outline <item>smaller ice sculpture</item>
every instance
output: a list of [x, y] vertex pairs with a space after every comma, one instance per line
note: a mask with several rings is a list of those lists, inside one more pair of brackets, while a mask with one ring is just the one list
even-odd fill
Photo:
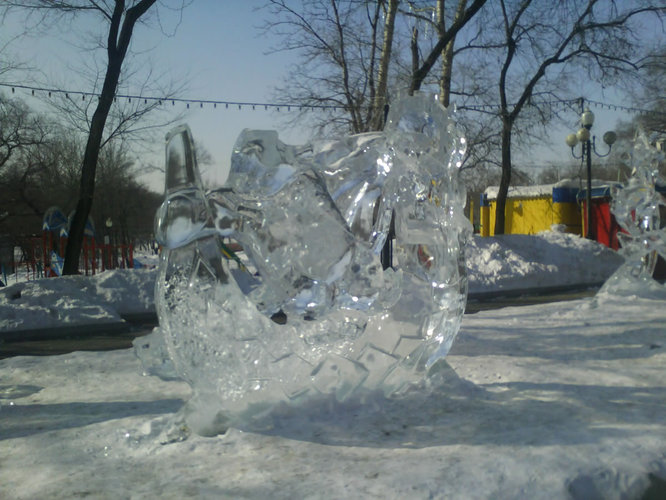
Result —
[[231, 425], [247, 425], [283, 403], [297, 406], [314, 398], [331, 396], [341, 400], [368, 390], [396, 396], [411, 382], [420, 380], [447, 354], [459, 329], [467, 294], [463, 246], [471, 227], [463, 214], [465, 191], [457, 179], [466, 144], [450, 116], [434, 97], [421, 95], [403, 99], [391, 108], [385, 131], [296, 147], [282, 143], [274, 131], [244, 130], [234, 146], [229, 179], [223, 188], [204, 193], [188, 128], [178, 127], [167, 136], [165, 199], [156, 217], [156, 237], [163, 246], [155, 297], [161, 328], [136, 346], [150, 373], [162, 376], [180, 376], [193, 387], [193, 396], [182, 412], [181, 438], [190, 430], [206, 435], [218, 433]]
[[652, 145], [644, 133], [639, 133], [632, 147], [624, 152], [623, 158], [632, 169], [632, 174], [626, 185], [613, 188], [611, 210], [622, 231], [617, 234], [621, 245], [619, 251], [625, 258], [625, 262], [603, 287], [602, 291], [621, 295], [625, 289], [635, 293], [637, 284], [651, 290], [662, 288], [653, 278], [658, 258], [666, 259], [666, 199], [662, 193], [666, 190], [666, 180], [660, 176], [658, 169], [659, 163], [664, 161], [664, 154]]

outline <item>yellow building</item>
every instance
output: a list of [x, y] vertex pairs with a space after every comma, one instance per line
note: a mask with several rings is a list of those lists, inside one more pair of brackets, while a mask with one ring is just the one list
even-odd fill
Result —
[[[531, 186], [511, 187], [508, 193], [506, 205], [505, 234], [534, 234], [550, 229], [554, 226], [559, 226], [560, 230], [570, 233], [581, 234], [581, 211], [576, 199], [578, 185], [569, 179], [555, 184]], [[480, 208], [480, 236], [494, 236], [494, 225], [498, 187], [490, 187], [481, 195]]]

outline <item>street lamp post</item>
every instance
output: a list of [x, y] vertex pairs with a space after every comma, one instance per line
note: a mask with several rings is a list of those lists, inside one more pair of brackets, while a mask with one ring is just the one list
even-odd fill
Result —
[[[586, 214], [587, 239], [596, 239], [592, 227], [591, 192], [592, 188], [591, 175], [591, 160], [593, 151], [599, 157], [604, 157], [609, 155], [613, 144], [616, 140], [616, 134], [612, 131], [606, 132], [603, 137], [603, 141], [608, 145], [608, 152], [601, 154], [596, 150], [595, 137], [591, 135], [591, 129], [594, 122], [594, 114], [586, 107], [582, 112], [580, 119], [581, 128], [575, 133], [567, 135], [565, 142], [571, 149], [573, 157], [577, 159], [585, 158], [586, 163], [587, 177], [586, 204]], [[580, 141], [581, 145], [581, 154], [577, 156], [574, 148]], [[583, 101], [581, 98], [581, 108], [583, 108]]]
[[106, 230], [107, 233], [104, 238], [104, 242], [106, 247], [106, 251], [108, 258], [106, 262], [106, 269], [110, 269], [114, 267], [112, 263], [112, 238], [111, 240], [113, 223], [111, 217], [108, 217], [105, 222]]

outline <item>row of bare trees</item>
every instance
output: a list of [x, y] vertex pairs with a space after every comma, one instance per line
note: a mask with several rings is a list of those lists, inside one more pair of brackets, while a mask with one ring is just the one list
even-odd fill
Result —
[[[77, 129], [82, 133], [83, 143], [77, 163], [78, 191], [74, 197], [76, 205], [70, 224], [70, 231], [64, 258], [63, 274], [77, 274], [85, 227], [96, 200], [97, 207], [105, 207], [110, 192], [119, 193], [123, 187], [133, 191], [137, 186], [127, 167], [132, 164], [117, 156], [124, 153], [123, 146], [127, 140], [146, 127], [145, 117], [160, 104], [155, 101], [137, 101], [130, 107], [113, 106], [122, 75], [128, 72], [126, 61], [134, 32], [138, 25], [148, 24], [158, 16], [156, 0], [6, 0], [0, 7], [0, 19], [10, 14], [22, 16], [37, 29], [47, 29], [57, 27], [62, 30], [81, 22], [93, 27], [91, 39], [78, 41], [89, 49], [90, 58], [89, 65], [100, 68], [91, 75], [95, 98], [76, 103], [67, 96], [60, 103], [60, 115], [70, 121], [70, 134]], [[104, 193], [96, 195], [96, 186], [102, 179], [99, 171], [109, 159], [114, 166], [114, 174], [122, 173], [114, 185], [104, 187]], [[120, 220], [128, 221], [132, 206], [128, 199], [118, 206]], [[166, 0], [162, 8], [181, 10], [190, 0]], [[161, 92], [164, 97], [169, 97], [169, 93]], [[151, 197], [144, 197], [149, 205]], [[100, 51], [104, 56], [98, 59]]]
[[[306, 109], [313, 106], [329, 107], [330, 112], [322, 116], [315, 124], [321, 134], [333, 132], [357, 133], [381, 129], [384, 123], [385, 107], [398, 89], [403, 87], [412, 93], [421, 88], [437, 62], [444, 53], [452, 62], [453, 54], [452, 47], [457, 35], [482, 7], [487, 0], [475, 0], [467, 7], [467, 0], [460, 0], [453, 20], [449, 25], [445, 15], [444, 0], [436, 0], [437, 23], [424, 14], [429, 9], [426, 5], [414, 7], [415, 2], [396, 0], [362, 1], [348, 0], [306, 0], [298, 3], [285, 0], [270, 0], [267, 6], [270, 18], [263, 27], [264, 32], [276, 35], [281, 39], [280, 50], [298, 51], [299, 63], [290, 73], [286, 84], [275, 91], [279, 99], [299, 103]], [[413, 7], [409, 14], [415, 19], [428, 19], [437, 34], [436, 42], [424, 52], [418, 41], [418, 29], [416, 25], [410, 30], [397, 22], [406, 13], [399, 8], [407, 5]], [[409, 48], [413, 56], [409, 64], [411, 73], [404, 71], [405, 36], [410, 40]], [[450, 88], [442, 77], [442, 92], [448, 96]], [[293, 122], [301, 121], [309, 116], [297, 115]], [[345, 109], [345, 114], [336, 113], [338, 108]]]
[[612, 0], [564, 0], [557, 2], [546, 0], [459, 0], [452, 2], [441, 0], [305, 0], [297, 4], [284, 0], [270, 0], [267, 7], [272, 17], [263, 28], [284, 40], [279, 49], [299, 52], [301, 64], [278, 91], [279, 96], [306, 105], [328, 105], [332, 110], [315, 124], [320, 131], [364, 132], [383, 128], [384, 105], [389, 104], [400, 87], [411, 93], [420, 89], [438, 92], [444, 106], [455, 100], [460, 110], [470, 110], [463, 117], [471, 145], [467, 160], [467, 167], [481, 163], [495, 163], [501, 171], [495, 234], [503, 234], [505, 225], [505, 204], [512, 173], [512, 148], [528, 142], [535, 132], [557, 117], [550, 102], [573, 99], [581, 95], [580, 81], [591, 81], [596, 87], [623, 86], [635, 91], [644, 84], [640, 79], [651, 72], [660, 74], [663, 82], [664, 43], [640, 36], [644, 26], [661, 22], [666, 6], [664, 0], [638, 0], [631, 2]]
[[[45, 115], [32, 111], [21, 99], [0, 95], [0, 232], [11, 235], [16, 242], [22, 243], [27, 237], [41, 233], [43, 216], [51, 206], [58, 206], [68, 214], [74, 210], [79, 191], [81, 163], [85, 144], [81, 137]], [[138, 182], [134, 163], [127, 147], [120, 141], [112, 141], [101, 150], [98, 158], [97, 181], [101, 187], [97, 189], [90, 215], [96, 228], [101, 230], [109, 218], [113, 221], [115, 241], [125, 244], [150, 239], [153, 215], [161, 200], [159, 195], [152, 193]]]

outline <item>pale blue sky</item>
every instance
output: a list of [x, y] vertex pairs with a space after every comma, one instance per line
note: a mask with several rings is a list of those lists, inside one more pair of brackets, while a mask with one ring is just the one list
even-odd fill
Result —
[[[258, 28], [268, 13], [257, 8], [264, 4], [263, 0], [196, 0], [183, 11], [180, 25], [173, 13], [162, 18], [164, 31], [176, 33], [166, 38], [159, 30], [148, 31], [140, 26], [136, 28], [133, 48], [148, 55], [156, 72], [164, 72], [164, 80], [187, 81], [187, 89], [182, 93], [182, 98], [262, 102], [271, 101], [272, 90], [288, 73], [289, 66], [296, 61], [296, 55], [284, 52], [268, 54], [278, 41], [262, 36]], [[204, 176], [211, 183], [221, 184], [227, 176], [232, 145], [243, 128], [277, 128], [283, 140], [289, 143], [303, 143], [307, 138], [307, 130], [286, 130], [280, 123], [285, 111], [280, 114], [258, 108], [253, 112], [249, 107], [239, 111], [237, 107], [213, 109], [209, 104], [202, 109], [192, 105], [184, 121], [191, 127], [195, 139], [211, 153], [216, 164], [205, 169]], [[65, 69], [74, 61], [86, 59], [86, 54], [64, 41], [71, 37], [67, 30], [58, 38], [37, 38], [22, 41], [20, 46], [12, 45], [13, 51], [43, 71], [42, 83], [51, 82], [56, 86], [65, 84], [72, 90], [89, 90], [76, 74]], [[545, 164], [569, 158], [569, 150], [564, 144], [564, 135], [576, 129], [577, 114], [572, 112], [570, 128], [554, 128], [540, 147], [535, 147], [531, 155], [516, 158], [516, 163]], [[626, 112], [592, 108], [598, 118], [593, 131], [597, 136], [614, 127], [619, 119], [630, 119]], [[601, 101], [629, 105], [611, 91], [603, 96], [581, 86], [581, 95]], [[162, 191], [162, 178], [159, 174], [143, 178], [155, 190]], [[155, 147], [150, 162], [162, 162], [163, 146], [160, 141]], [[0, 45], [13, 26], [5, 26], [0, 34]], [[177, 103], [174, 108], [182, 112], [186, 105]], [[664, 36], [660, 30], [655, 36]]]
[[[172, 70], [175, 80], [182, 76], [189, 81], [183, 96], [187, 98], [251, 102], [270, 102], [272, 90], [288, 72], [288, 66], [295, 61], [293, 54], [279, 53], [267, 54], [274, 46], [275, 41], [265, 39], [257, 29], [267, 12], [258, 9], [264, 2], [260, 0], [249, 1], [237, 0], [224, 1], [214, 0], [197, 0], [183, 11], [183, 18], [173, 37], [165, 38], [158, 34], [154, 37], [156, 58], [162, 66]], [[279, 128], [280, 115], [262, 108], [255, 109], [231, 107], [214, 109], [209, 104], [202, 109], [192, 105], [185, 120], [190, 127], [194, 136], [213, 156], [216, 165], [206, 167], [204, 175], [210, 182], [222, 183], [227, 175], [232, 146], [241, 130], [245, 128]], [[281, 135], [286, 142], [302, 140], [300, 136], [282, 131]]]

